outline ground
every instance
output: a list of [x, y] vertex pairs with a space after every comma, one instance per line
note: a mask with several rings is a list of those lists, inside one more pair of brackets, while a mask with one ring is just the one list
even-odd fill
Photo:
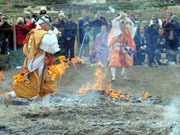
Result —
[[[25, 134], [32, 135], [46, 134], [61, 135], [111, 135], [175, 135], [176, 124], [179, 117], [179, 114], [173, 119], [168, 120], [169, 112], [171, 108], [170, 104], [172, 100], [178, 97], [180, 93], [179, 89], [180, 71], [180, 65], [172, 66], [151, 67], [142, 66], [144, 67], [135, 66], [128, 70], [128, 75], [129, 80], [123, 80], [121, 74], [120, 76], [121, 69], [118, 70], [116, 80], [111, 83], [111, 76], [109, 68], [103, 86], [105, 90], [109, 84], [112, 84], [112, 88], [117, 90], [121, 89], [126, 93], [130, 93], [135, 95], [143, 92], [141, 91], [147, 92], [152, 96], [151, 100], [145, 100], [140, 103], [134, 103], [117, 100], [101, 95], [90, 95], [86, 94], [82, 101], [82, 96], [73, 96], [73, 93], [79, 93], [79, 89], [88, 81], [92, 82], [95, 79], [93, 75], [97, 67], [88, 65], [77, 65], [77, 68], [72, 67], [68, 69], [61, 79], [58, 79], [58, 92], [63, 100], [55, 100], [57, 111], [44, 112], [40, 108], [40, 104], [20, 105], [11, 104], [7, 109], [4, 104], [0, 104], [0, 134], [24, 135]], [[12, 76], [22, 71], [23, 70], [11, 69], [3, 73], [6, 77], [0, 87], [2, 91], [10, 91], [12, 88]], [[180, 110], [176, 110], [175, 112], [172, 112], [173, 116]], [[108, 99], [108, 102], [104, 102], [103, 98]], [[93, 100], [90, 103], [89, 100]], [[170, 109], [167, 109], [168, 106]], [[88, 97], [92, 96], [92, 98]]]

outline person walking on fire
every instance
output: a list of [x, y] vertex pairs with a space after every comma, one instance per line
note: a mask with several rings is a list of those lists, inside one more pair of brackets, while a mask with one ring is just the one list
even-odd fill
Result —
[[[43, 97], [43, 106], [44, 110], [50, 110], [49, 105], [50, 93], [55, 93], [56, 91], [56, 82], [48, 72], [48, 70], [50, 70], [52, 64], [53, 58], [52, 54], [56, 53], [56, 52], [60, 51], [60, 49], [58, 43], [57, 36], [60, 36], [60, 34], [56, 28], [52, 30], [50, 30], [50, 26], [46, 23], [49, 22], [49, 16], [45, 15], [43, 15], [36, 23], [36, 29], [32, 29], [28, 34], [24, 42], [24, 46], [23, 51], [26, 57], [25, 61], [24, 62], [24, 66], [25, 72], [13, 77], [15, 80], [13, 83], [13, 91], [5, 93], [5, 99], [7, 108], [9, 106], [8, 105], [13, 97], [27, 98], [31, 98], [34, 97], [39, 94], [39, 96]], [[28, 80], [24, 80], [23, 78], [28, 75]], [[42, 21], [45, 20], [46, 22]]]
[[112, 23], [113, 27], [108, 38], [108, 43], [110, 47], [111, 52], [110, 55], [110, 61], [109, 65], [111, 69], [112, 76], [112, 80], [113, 82], [116, 78], [116, 69], [120, 67], [122, 67], [123, 68], [121, 74], [124, 77], [122, 78], [126, 80], [128, 79], [126, 75], [126, 69], [127, 69], [133, 66], [133, 60], [130, 53], [136, 51], [136, 46], [134, 41], [132, 37], [134, 37], [133, 36], [132, 32], [134, 32], [134, 31], [130, 32], [130, 29], [133, 29], [133, 25], [129, 18], [127, 18], [125, 13], [122, 12], [118, 17], [114, 19]]

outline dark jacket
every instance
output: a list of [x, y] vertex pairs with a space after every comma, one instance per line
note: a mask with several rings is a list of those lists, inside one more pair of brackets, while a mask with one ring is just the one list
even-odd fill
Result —
[[157, 40], [156, 50], [157, 49], [162, 49], [167, 48], [165, 49], [170, 49], [169, 45], [168, 44], [166, 38], [167, 40], [166, 36], [162, 35], [158, 35]]
[[90, 32], [91, 28], [91, 22], [89, 21], [85, 21], [82, 19], [80, 19], [79, 22], [79, 43], [82, 44], [84, 38], [84, 42], [87, 43], [91, 40], [90, 39], [89, 35], [86, 35], [86, 36], [85, 40], [84, 37], [86, 32]]
[[149, 47], [150, 49], [150, 37], [148, 33], [144, 33], [144, 38], [141, 37], [140, 33], [138, 34], [136, 34], [134, 38], [135, 44], [136, 42], [136, 47], [137, 51], [140, 50], [141, 46], [142, 46], [146, 45], [148, 49]]
[[66, 41], [68, 37], [70, 37], [72, 42], [73, 41], [75, 40], [76, 30], [76, 24], [75, 23], [71, 21], [69, 24], [68, 21], [65, 23], [64, 36], [64, 37]]
[[146, 32], [149, 34], [150, 38], [150, 43], [151, 41], [150, 47], [153, 51], [155, 49], [157, 44], [156, 45], [157, 38], [159, 34], [158, 31], [159, 31], [159, 27], [154, 27], [153, 25], [149, 27], [148, 27]]

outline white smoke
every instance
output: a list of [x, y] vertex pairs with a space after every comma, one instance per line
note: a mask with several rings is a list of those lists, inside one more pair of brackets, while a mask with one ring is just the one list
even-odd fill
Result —
[[173, 128], [171, 133], [169, 134], [172, 135], [180, 135], [180, 98], [175, 98], [170, 102], [169, 106], [165, 107], [164, 115], [164, 119], [168, 122], [169, 122], [173, 123], [173, 127], [171, 128]]

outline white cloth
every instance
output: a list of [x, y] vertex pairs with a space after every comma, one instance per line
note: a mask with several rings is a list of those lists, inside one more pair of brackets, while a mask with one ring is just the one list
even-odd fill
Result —
[[[32, 59], [28, 62], [27, 66], [29, 71], [32, 72], [38, 68], [41, 62], [42, 63], [43, 63], [45, 55], [44, 51], [43, 54], [39, 56], [35, 61], [34, 58], [35, 57], [31, 58]], [[33, 60], [34, 60], [34, 61], [33, 62]]]
[[49, 29], [48, 34], [45, 34], [42, 40], [42, 44], [40, 45], [40, 49], [46, 52], [54, 54], [55, 53], [59, 51], [60, 51], [60, 49], [58, 43], [57, 37], [56, 34], [58, 34], [58, 30], [56, 28], [52, 31], [50, 30]]
[[10, 92], [12, 98], [15, 97], [16, 97], [16, 93], [13, 91]]
[[[43, 60], [44, 62], [45, 52], [47, 52], [53, 54], [59, 51], [60, 51], [56, 34], [58, 33], [58, 29], [57, 31], [56, 27], [53, 31], [49, 30], [48, 33], [43, 36], [41, 46], [40, 44], [40, 49], [44, 51], [42, 55], [41, 55], [34, 61], [33, 62], [34, 58], [34, 57], [28, 62], [27, 67], [28, 65], [28, 69], [31, 73], [32, 72], [37, 69], [39, 69], [39, 76], [41, 75], [44, 65]], [[37, 25], [36, 29], [37, 28], [41, 28], [40, 25]]]
[[49, 107], [50, 95], [51, 94], [46, 94], [48, 95], [43, 96], [43, 106], [45, 107]]
[[[119, 20], [121, 17], [120, 16], [116, 18], [112, 21], [112, 26], [114, 30], [114, 33], [112, 37], [113, 38], [121, 34], [121, 32], [119, 24]], [[138, 27], [135, 27], [133, 22], [127, 17], [126, 17], [125, 21], [128, 22], [129, 22], [128, 24], [128, 28], [130, 31], [132, 38], [134, 38], [137, 28]], [[132, 24], [130, 25], [129, 23], [130, 23]]]
[[116, 75], [116, 67], [111, 67], [111, 73], [114, 78]]
[[[162, 22], [159, 18], [158, 20], [158, 23], [161, 28], [162, 26]], [[151, 20], [149, 26], [151, 26], [153, 24], [153, 20]]]
[[[43, 16], [41, 18], [39, 18], [39, 20], [36, 22], [36, 25], [38, 26], [39, 25], [44, 22], [43, 20], [47, 21], [47, 22], [49, 22], [49, 19], [47, 17]], [[42, 19], [41, 18], [42, 18]], [[43, 19], [43, 20], [42, 19]]]

